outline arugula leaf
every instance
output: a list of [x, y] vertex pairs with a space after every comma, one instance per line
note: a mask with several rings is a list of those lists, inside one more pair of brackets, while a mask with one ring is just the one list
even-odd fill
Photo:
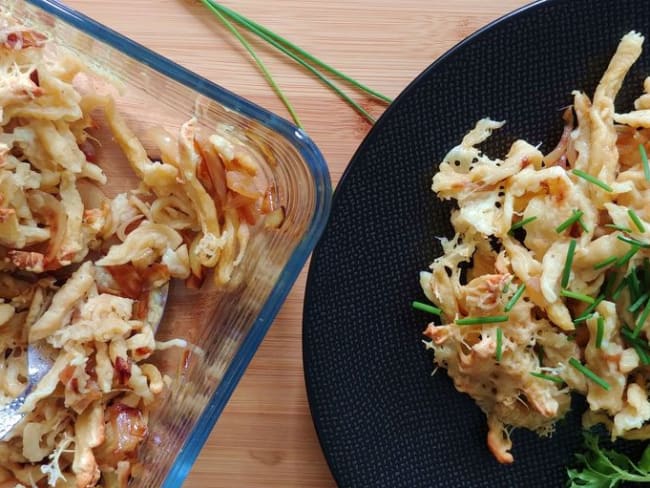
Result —
[[639, 462], [635, 464], [629, 457], [614, 450], [599, 447], [599, 440], [598, 436], [589, 432], [584, 432], [584, 438], [585, 452], [576, 454], [577, 468], [567, 470], [569, 480], [567, 486], [571, 488], [617, 488], [622, 482], [650, 483], [650, 445], [645, 449]]

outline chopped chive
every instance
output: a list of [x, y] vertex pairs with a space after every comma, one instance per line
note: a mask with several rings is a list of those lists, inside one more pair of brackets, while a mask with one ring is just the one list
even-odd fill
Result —
[[613, 189], [609, 185], [597, 178], [583, 171], [578, 169], [573, 169], [572, 173], [581, 178], [599, 187], [608, 192], [613, 192]]
[[570, 298], [581, 301], [586, 303], [593, 304], [595, 303], [595, 299], [593, 297], [580, 293], [571, 291], [563, 288], [560, 293], [564, 297]]
[[621, 328], [621, 333], [625, 338], [633, 347], [637, 353], [642, 363], [642, 364], [646, 365], [650, 364], [650, 347], [647, 342], [641, 340], [641, 339], [633, 337], [633, 332], [626, 325]]
[[413, 309], [419, 310], [439, 316], [442, 314], [442, 310], [440, 308], [427, 304], [417, 301], [413, 301], [411, 304]]
[[502, 290], [502, 293], [507, 293], [509, 290], [510, 285], [512, 281], [512, 278], [505, 283], [505, 284]]
[[527, 218], [517, 222], [513, 224], [512, 225], [508, 233], [512, 235], [512, 233], [516, 230], [521, 228], [537, 219], [537, 216], [534, 216]]
[[646, 343], [644, 343], [641, 339], [633, 337], [633, 332], [631, 328], [624, 324], [621, 327], [621, 334], [632, 344], [638, 345], [643, 348], [650, 350], [650, 346]]
[[650, 181], [650, 165], [648, 161], [648, 158], [646, 150], [643, 144], [639, 144], [639, 149], [641, 156], [642, 164], [646, 181]]
[[581, 210], [573, 210], [571, 216], [555, 228], [555, 233], [561, 233], [581, 218], [585, 213]]
[[574, 325], [577, 325], [591, 318], [596, 314], [594, 313], [583, 314], [581, 315], [573, 320]]
[[624, 277], [619, 284], [612, 294], [612, 298], [615, 302], [619, 297], [623, 290], [627, 287], [628, 283], [628, 277]]
[[503, 332], [501, 328], [499, 326], [496, 330], [496, 359], [499, 363], [501, 361], [502, 355]]
[[541, 379], [557, 383], [564, 383], [564, 381], [562, 378], [555, 376], [548, 375], [543, 373], [530, 372], [530, 375]]
[[644, 284], [646, 288], [650, 288], [650, 259], [646, 256], [643, 261], [643, 278]]
[[632, 334], [633, 337], [636, 338], [638, 337], [647, 319], [650, 314], [650, 301], [646, 301], [646, 305], [643, 311], [640, 315], [636, 323], [635, 328]]
[[646, 231], [643, 223], [639, 217], [633, 209], [628, 209], [628, 214], [630, 218], [640, 232], [643, 233]]
[[612, 273], [608, 273], [608, 275], [606, 281], [605, 290], [604, 295], [607, 297], [611, 297], [612, 291], [613, 288], [618, 278], [618, 273], [614, 272]]
[[526, 287], [525, 283], [521, 283], [513, 295], [507, 303], [504, 308], [505, 313], [506, 312], [510, 312], [517, 302], [521, 297], [525, 291]]
[[623, 232], [626, 232], [629, 233], [633, 230], [627, 227], [615, 224], [606, 224], [605, 227], [609, 228]]
[[636, 301], [641, 294], [640, 289], [640, 283], [636, 273], [636, 270], [632, 270], [628, 275], [628, 284], [630, 293], [631, 301]]
[[649, 365], [650, 363], [650, 357], [646, 351], [639, 344], [633, 343], [632, 345], [640, 359], [642, 364], [645, 365]]
[[617, 261], [616, 266], [619, 267], [626, 265], [630, 260], [640, 249], [640, 247], [636, 245], [633, 245], [630, 250]]
[[641, 248], [650, 248], [650, 244], [636, 239], [625, 236], [619, 235], [616, 238], [626, 243], [631, 245], [635, 245]]
[[569, 364], [584, 375], [593, 382], [599, 386], [607, 391], [610, 391], [610, 386], [607, 382], [592, 371], [572, 356], [569, 360]]
[[455, 321], [456, 325], [472, 325], [487, 324], [504, 322], [508, 321], [508, 315], [499, 315], [497, 316], [471, 317], [464, 318], [462, 319], [458, 319]]
[[616, 256], [612, 256], [596, 264], [592, 267], [596, 270], [598, 270], [606, 267], [618, 261], [618, 259]]
[[634, 313], [642, 306], [644, 302], [648, 300], [649, 297], [649, 293], [645, 293], [639, 297], [636, 301], [629, 306], [627, 310], [632, 313]]
[[572, 239], [569, 244], [566, 257], [563, 271], [561, 284], [562, 288], [567, 288], [570, 277], [573, 259], [577, 243], [575, 239]]
[[584, 232], [586, 233], [590, 231], [583, 221], [582, 218], [579, 218], [578, 221], [577, 221], [583, 231]]
[[596, 348], [601, 348], [604, 334], [604, 319], [602, 316], [598, 316], [597, 321], [596, 342], [595, 340], [596, 346]]
[[586, 308], [579, 317], [574, 320], [574, 324], [581, 322], [591, 317], [596, 307], [604, 300], [605, 296], [606, 295], [602, 294], [597, 297], [595, 301]]
[[350, 77], [330, 66], [286, 39], [264, 27], [213, 0], [201, 0], [223, 23], [233, 21], [251, 33], [257, 36], [300, 65], [312, 74], [320, 81], [333, 91], [369, 122], [375, 123], [374, 117], [342, 90], [337, 84], [333, 82], [330, 76], [325, 74], [325, 71], [341, 79], [362, 92], [387, 103], [391, 103], [391, 99], [369, 88]]

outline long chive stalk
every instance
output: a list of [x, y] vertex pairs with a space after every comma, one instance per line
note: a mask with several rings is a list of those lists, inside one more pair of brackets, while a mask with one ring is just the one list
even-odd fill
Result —
[[239, 41], [248, 52], [255, 62], [264, 77], [283, 103], [297, 126], [301, 128], [304, 128], [299, 118], [292, 105], [282, 90], [277, 84], [263, 61], [259, 57], [254, 49], [246, 39], [226, 17], [221, 12], [211, 0], [200, 0], [221, 22]]
[[212, 0], [210, 0], [213, 5], [223, 13], [239, 24], [261, 37], [264, 35], [265, 40], [272, 39], [283, 46], [287, 49], [293, 51], [309, 62], [338, 77], [353, 86], [371, 96], [387, 103], [391, 103], [393, 101], [388, 97], [366, 86], [342, 72], [324, 62], [278, 34], [232, 10]]
[[[302, 55], [308, 60], [320, 66], [325, 63], [323, 63], [304, 51], [278, 35], [212, 0], [201, 0], [209, 2], [212, 7], [262, 39], [309, 71], [361, 115], [372, 124], [377, 120], [362, 107], [328, 78], [301, 57], [296, 54], [296, 52]], [[333, 72], [340, 77], [362, 91], [383, 101], [391, 103], [390, 99], [366, 87], [355, 80], [337, 71], [325, 64], [329, 68], [328, 71]]]
[[507, 303], [503, 310], [506, 312], [510, 312], [517, 302], [520, 299], [526, 288], [526, 287], [525, 283], [521, 283], [517, 289], [514, 294]]

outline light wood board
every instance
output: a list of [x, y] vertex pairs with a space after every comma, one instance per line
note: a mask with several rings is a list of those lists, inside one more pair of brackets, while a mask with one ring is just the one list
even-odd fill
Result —
[[[271, 329], [214, 429], [185, 484], [185, 488], [256, 487], [335, 487], [317, 439], [311, 419], [303, 379], [301, 339], [302, 310], [306, 273], [306, 266]], [[317, 0], [228, 0], [222, 2], [289, 39], [357, 79], [391, 97], [397, 96], [415, 76], [453, 45], [496, 18], [525, 4], [524, 0]], [[286, 112], [239, 44], [197, 0], [65, 0], [67, 4], [177, 62], [274, 112], [287, 116]], [[322, 85], [289, 61], [259, 43], [254, 44], [293, 103], [306, 129], [325, 155], [335, 185], [369, 128], [368, 124]], [[379, 115], [384, 108], [359, 97], [374, 115]]]

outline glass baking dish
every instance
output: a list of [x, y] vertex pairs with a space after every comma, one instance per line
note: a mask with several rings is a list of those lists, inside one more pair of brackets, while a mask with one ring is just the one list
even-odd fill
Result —
[[[170, 349], [157, 353], [157, 364], [173, 381], [151, 418], [147, 440], [140, 450], [144, 469], [130, 484], [135, 487], [177, 487], [181, 485], [227, 401], [264, 336], [324, 228], [330, 207], [331, 185], [327, 167], [320, 152], [306, 134], [283, 119], [200, 77], [54, 0], [3, 0], [0, 9], [47, 34], [54, 45], [78, 56], [107, 80], [104, 86], [93, 87], [115, 96], [118, 109], [148, 150], [146, 135], [148, 129], [160, 126], [175, 132], [191, 117], [197, 117], [199, 126], [213, 130], [217, 127], [234, 134], [267, 160], [285, 212], [285, 219], [280, 228], [258, 232], [252, 236], [247, 257], [228, 289], [217, 289], [208, 278], [200, 290], [189, 290], [181, 283], [172, 284], [164, 321], [156, 334], [160, 340], [181, 338], [201, 349]], [[132, 188], [137, 181], [127, 164], [116, 159], [103, 167], [110, 180], [106, 192], [110, 195]]]

